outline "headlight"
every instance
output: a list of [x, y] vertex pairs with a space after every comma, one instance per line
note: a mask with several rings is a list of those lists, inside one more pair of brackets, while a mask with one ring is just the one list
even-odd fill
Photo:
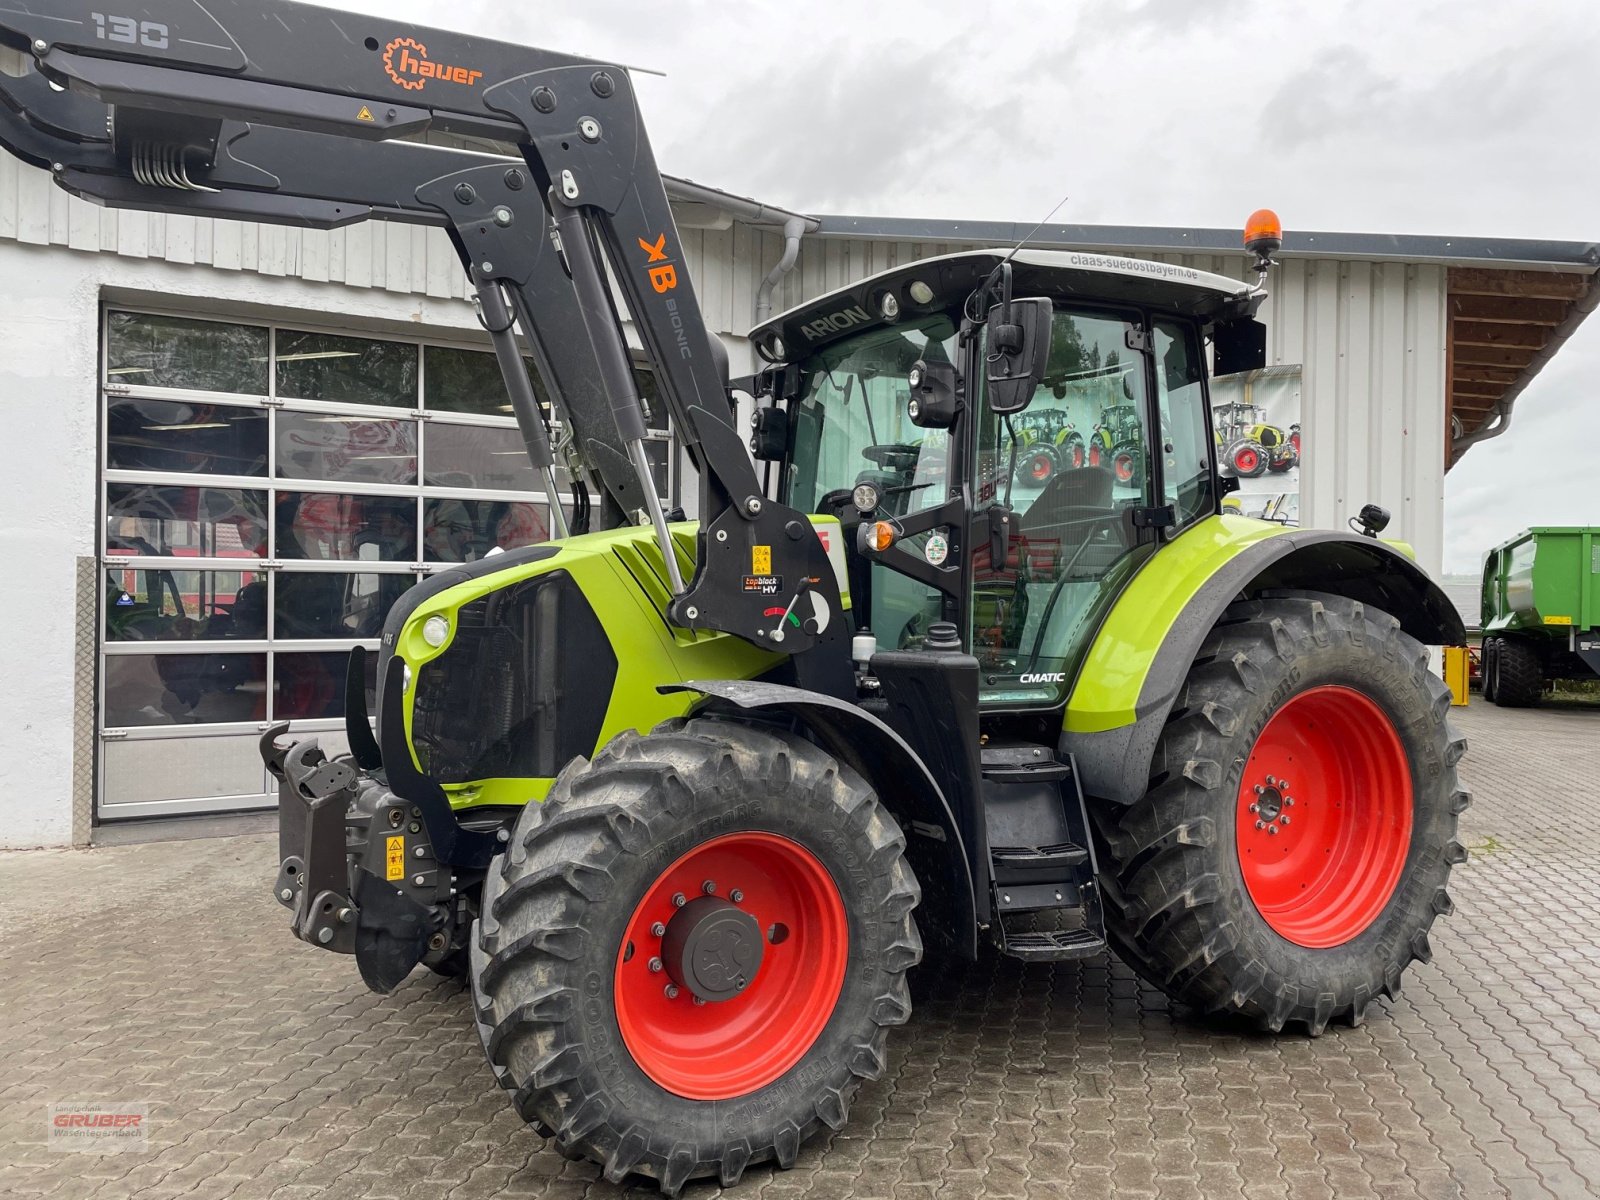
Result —
[[879, 304], [880, 313], [885, 320], [893, 321], [899, 316], [900, 306], [897, 296], [892, 292], [884, 292], [880, 299]]
[[876, 510], [879, 504], [880, 498], [878, 490], [870, 483], [860, 483], [853, 488], [852, 503], [859, 512], [869, 513]]
[[912, 300], [919, 305], [926, 305], [934, 299], [934, 292], [931, 286], [922, 280], [915, 280], [908, 285], [908, 292]]
[[410, 692], [412, 679], [412, 670], [410, 664], [402, 662], [402, 693]]
[[422, 628], [422, 637], [427, 644], [435, 648], [442, 646], [448, 638], [450, 630], [449, 620], [441, 615], [433, 615], [426, 619]]

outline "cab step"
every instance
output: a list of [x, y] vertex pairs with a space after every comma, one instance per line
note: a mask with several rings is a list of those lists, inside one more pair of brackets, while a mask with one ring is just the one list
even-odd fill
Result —
[[1103, 923], [1086, 813], [1072, 760], [1059, 758], [1053, 747], [1029, 743], [987, 744], [982, 751], [983, 798], [990, 870], [991, 930], [1002, 953], [1028, 961], [1055, 961], [1092, 956], [1105, 948]]
[[1002, 917], [997, 922], [1003, 941], [1002, 950], [1007, 956], [1026, 961], [1059, 961], [1092, 957], [1107, 949], [1104, 937], [1087, 928], [1049, 931], [1011, 932], [1006, 929]]

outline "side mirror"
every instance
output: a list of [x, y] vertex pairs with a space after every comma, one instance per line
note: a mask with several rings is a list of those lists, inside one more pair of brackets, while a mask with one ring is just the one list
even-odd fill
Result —
[[781, 461], [787, 452], [789, 437], [789, 423], [787, 411], [774, 405], [756, 409], [752, 418], [752, 434], [749, 445], [753, 457], [758, 461]]
[[918, 360], [910, 370], [907, 377], [910, 390], [907, 412], [913, 424], [923, 428], [948, 428], [954, 424], [958, 410], [958, 404], [954, 366], [947, 362], [932, 362]]
[[989, 407], [993, 412], [1003, 415], [1019, 412], [1027, 408], [1042, 380], [1049, 356], [1053, 310], [1049, 298], [1030, 298], [994, 305], [988, 315], [987, 378]]
[[1266, 368], [1267, 329], [1263, 322], [1247, 318], [1215, 324], [1212, 330], [1214, 364], [1213, 373], [1216, 377]]

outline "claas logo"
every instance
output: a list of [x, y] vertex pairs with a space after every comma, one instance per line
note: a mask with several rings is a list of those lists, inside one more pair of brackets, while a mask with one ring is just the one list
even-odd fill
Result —
[[[675, 266], [666, 253], [666, 236], [663, 232], [652, 244], [641, 237], [637, 239], [639, 245], [647, 254], [647, 270], [651, 285], [658, 294], [663, 294], [676, 287], [676, 277]], [[658, 266], [648, 266], [654, 263], [663, 264]]]
[[426, 46], [410, 37], [397, 37], [384, 46], [383, 61], [386, 72], [393, 82], [408, 90], [422, 90], [429, 79], [471, 86], [483, 76], [482, 71], [461, 66], [438, 63], [428, 59]]

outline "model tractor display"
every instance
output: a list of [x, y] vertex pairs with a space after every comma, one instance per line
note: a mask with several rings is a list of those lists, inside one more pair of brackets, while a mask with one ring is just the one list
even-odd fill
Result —
[[1087, 462], [1087, 451], [1084, 437], [1061, 409], [1044, 409], [1026, 413], [1015, 422], [1020, 454], [1016, 477], [1017, 483], [1036, 487], [1043, 486], [1060, 470], [1081, 468]]
[[[31, 56], [28, 74], [0, 77], [0, 142], [74, 193], [113, 206], [330, 228], [368, 217], [443, 229], [472, 281], [532, 463], [556, 500], [551, 434], [522, 365], [530, 353], [561, 424], [576, 500], [548, 542], [437, 571], [392, 604], [379, 639], [375, 712], [365, 698], [366, 652], [351, 655], [339, 752], [276, 725], [261, 738], [265, 764], [281, 784], [279, 898], [304, 943], [352, 956], [364, 982], [387, 993], [419, 966], [465, 975], [487, 1060], [518, 1112], [564, 1155], [596, 1161], [610, 1180], [646, 1175], [670, 1195], [701, 1176], [731, 1188], [753, 1164], [792, 1165], [807, 1138], [846, 1126], [860, 1085], [894, 1068], [888, 1033], [913, 1015], [907, 976], [922, 958], [1002, 954], [1039, 964], [1113, 952], [1178, 1005], [1274, 1031], [1358, 1023], [1428, 949], [1459, 846], [1458, 738], [1426, 647], [1465, 640], [1455, 609], [1406, 554], [1371, 535], [1291, 528], [1223, 513], [1220, 465], [1153, 454], [1161, 429], [1208, 430], [1207, 342], [1220, 373], [1261, 367], [1263, 281], [1282, 237], [1270, 212], [1246, 226], [1257, 283], [1132, 259], [1026, 249], [976, 250], [910, 263], [812, 299], [751, 331], [762, 368], [736, 381], [705, 324], [626, 69], [568, 55], [274, 0], [148, 0], [125, 22], [68, 0], [38, 0], [0, 12], [0, 41]], [[1099, 378], [1117, 378], [1084, 466], [1014, 491], [1029, 411], [1049, 411], [1053, 380]], [[663, 513], [643, 447], [647, 424], [618, 314], [625, 306], [698, 484], [691, 522]], [[428, 129], [515, 147], [505, 158], [404, 141]], [[736, 391], [757, 399], [753, 462], [734, 417]]]
[[1484, 698], [1504, 708], [1536, 705], [1555, 680], [1590, 681], [1600, 674], [1600, 527], [1533, 527], [1489, 551], [1485, 559], [1482, 581], [1482, 628], [1481, 673]]
[[1254, 478], [1268, 472], [1284, 473], [1300, 464], [1301, 433], [1299, 423], [1294, 424], [1287, 430], [1263, 421], [1260, 406], [1247, 402], [1234, 402], [1217, 406], [1213, 416], [1217, 422], [1216, 436], [1222, 467], [1225, 473], [1244, 478]]

